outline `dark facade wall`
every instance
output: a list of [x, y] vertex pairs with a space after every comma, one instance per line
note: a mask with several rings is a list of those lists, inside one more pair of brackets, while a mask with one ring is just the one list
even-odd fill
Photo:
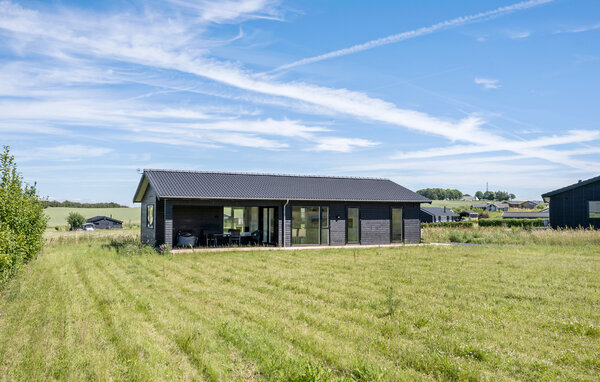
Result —
[[[173, 206], [173, 242], [176, 242], [178, 232], [189, 232], [203, 241], [207, 233], [223, 233], [223, 208], [216, 206]], [[201, 242], [200, 244], [205, 244]]]
[[421, 239], [421, 231], [419, 215], [420, 213], [420, 204], [416, 203], [406, 204], [405, 203], [403, 211], [403, 231], [404, 229], [403, 238], [405, 243], [420, 243]]
[[[276, 214], [280, 214], [281, 208], [284, 203], [280, 201], [250, 200], [181, 200], [170, 199], [172, 200], [165, 200], [164, 227], [164, 232], [165, 244], [172, 247], [176, 240], [178, 231], [188, 231], [192, 232], [199, 237], [202, 230], [206, 230], [212, 233], [218, 233], [223, 231], [223, 206], [245, 206], [272, 207], [276, 207]], [[276, 232], [279, 232], [276, 242], [279, 242], [281, 233], [281, 219], [277, 219], [277, 223]]]
[[420, 215], [420, 221], [425, 223], [429, 223], [434, 222], [434, 217], [431, 215], [420, 210], [419, 217]]
[[360, 222], [360, 244], [368, 245], [385, 244], [389, 244], [391, 241], [391, 206], [386, 204], [359, 204]]
[[156, 216], [155, 227], [155, 231], [156, 245], [161, 245], [165, 243], [165, 231], [164, 227], [165, 221], [165, 204], [164, 200], [157, 200], [156, 205], [155, 218]]
[[[274, 201], [254, 200], [242, 201], [220, 200], [156, 200], [154, 192], [149, 186], [142, 203], [142, 240], [151, 245], [157, 245], [166, 244], [172, 247], [178, 231], [192, 231], [196, 236], [201, 237], [201, 231], [218, 232], [222, 231], [222, 206], [246, 206], [275, 207], [278, 218], [276, 230], [278, 246], [291, 246], [291, 225], [292, 206], [328, 206], [330, 222], [330, 245], [346, 245], [346, 223], [348, 207], [360, 207], [360, 243], [365, 245], [372, 244], [389, 244], [391, 240], [391, 207], [403, 207], [403, 238], [405, 243], [417, 243], [421, 241], [420, 218], [420, 203], [405, 203], [392, 205], [387, 203], [346, 203], [340, 202], [298, 201], [290, 202], [285, 209], [285, 230], [283, 222], [285, 201]], [[147, 203], [155, 203], [155, 229], [149, 229], [145, 227], [146, 219], [145, 215]]]
[[[153, 246], [157, 245], [156, 236], [157, 219], [156, 210], [157, 210], [156, 206], [157, 202], [156, 198], [156, 194], [153, 188], [149, 184], [142, 200], [141, 209], [141, 241], [149, 245]], [[154, 228], [146, 228], [146, 219], [147, 205], [150, 204], [155, 204], [155, 221]]]
[[591, 183], [550, 197], [550, 225], [554, 228], [563, 227], [576, 228], [580, 226], [586, 228], [591, 226], [597, 229], [600, 228], [600, 219], [589, 219], [589, 201], [600, 201], [600, 181]]
[[339, 246], [340, 245], [346, 245], [346, 208], [344, 204], [340, 203], [330, 204], [330, 244]]
[[398, 207], [403, 208], [403, 237], [405, 243], [419, 243], [421, 239], [420, 219], [419, 215], [420, 209], [420, 204], [416, 203], [391, 204], [385, 203], [352, 203], [308, 201], [293, 201], [286, 207], [286, 215], [285, 246], [291, 246], [291, 218], [292, 206], [330, 206], [330, 245], [347, 245], [346, 230], [347, 207], [356, 207], [360, 208], [360, 244], [368, 245], [387, 244], [391, 243], [391, 207]]

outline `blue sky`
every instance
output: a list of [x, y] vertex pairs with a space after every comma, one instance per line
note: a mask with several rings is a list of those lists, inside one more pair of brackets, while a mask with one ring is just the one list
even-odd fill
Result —
[[66, 1], [0, 1], [0, 143], [10, 145], [27, 182], [37, 181], [40, 194], [57, 200], [112, 201], [130, 204], [139, 176], [136, 169], [151, 168], [387, 177], [414, 190], [426, 187], [452, 187], [470, 194], [488, 187], [513, 192], [521, 199], [539, 199], [542, 193], [600, 173], [600, 2], [591, 0], [475, 1], [366, 2], [237, 0], [215, 1], [172, 0], [139, 2], [114, 0], [102, 2]]

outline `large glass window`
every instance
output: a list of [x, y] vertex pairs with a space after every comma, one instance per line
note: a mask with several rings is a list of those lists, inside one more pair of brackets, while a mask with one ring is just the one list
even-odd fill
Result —
[[146, 218], [146, 227], [149, 228], [154, 228], [154, 206], [153, 204], [149, 204], [147, 205]]
[[325, 244], [328, 245], [329, 243], [329, 208], [327, 207], [321, 207], [321, 244]]
[[359, 208], [349, 207], [347, 210], [348, 215], [347, 220], [347, 242], [351, 244], [354, 243], [359, 243], [359, 226], [360, 222], [359, 213]]
[[310, 206], [306, 207], [292, 206], [292, 245], [329, 244], [329, 211], [328, 207]]
[[392, 208], [392, 242], [403, 242], [402, 232], [403, 216], [403, 212], [402, 208]]
[[589, 201], [589, 217], [590, 219], [594, 218], [600, 218], [600, 201]]
[[258, 230], [259, 224], [259, 212], [258, 207], [223, 207], [223, 232], [227, 233], [231, 229], [236, 229], [242, 232], [252, 232]]

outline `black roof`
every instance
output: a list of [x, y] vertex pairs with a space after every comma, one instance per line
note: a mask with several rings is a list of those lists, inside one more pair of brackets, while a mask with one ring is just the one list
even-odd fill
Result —
[[523, 212], [504, 212], [502, 216], [502, 218], [549, 218], [549, 212], [529, 212], [525, 211]]
[[450, 209], [446, 208], [444, 212], [444, 208], [438, 207], [421, 207], [422, 211], [434, 216], [445, 216], [456, 217], [460, 216]]
[[599, 181], [600, 181], [600, 176], [595, 177], [584, 181], [579, 181], [579, 182], [559, 189], [542, 194], [542, 198], [546, 199], [545, 198], [553, 196], [561, 193], [567, 191], [593, 183]]
[[405, 202], [428, 203], [432, 201], [395, 183], [388, 179], [373, 178], [339, 177], [295, 175], [239, 173], [178, 171], [170, 170], [145, 170], [134, 198], [134, 202], [141, 202], [145, 188], [145, 179], [151, 185], [159, 198], [204, 199], [239, 199], [348, 201], [389, 202]]
[[111, 217], [103, 216], [96, 216], [86, 220], [87, 223], [93, 223], [102, 220], [106, 220], [111, 221], [114, 223], [121, 224], [124, 222], [122, 221]]

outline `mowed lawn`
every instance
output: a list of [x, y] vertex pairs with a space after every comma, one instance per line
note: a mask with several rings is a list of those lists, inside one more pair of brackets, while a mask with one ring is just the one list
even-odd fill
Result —
[[600, 252], [597, 246], [565, 247], [443, 247], [435, 246], [368, 249], [281, 251], [242, 251], [165, 255], [116, 249], [99, 241], [51, 245], [0, 294], [0, 380], [322, 380], [596, 380], [600, 378]]
[[63, 226], [68, 224], [66, 220], [70, 212], [77, 212], [84, 216], [86, 219], [97, 216], [111, 216], [116, 219], [122, 220], [126, 223], [140, 223], [140, 207], [126, 208], [82, 208], [60, 207], [49, 207], [44, 210], [49, 219], [48, 226], [53, 227], [59, 225]]

